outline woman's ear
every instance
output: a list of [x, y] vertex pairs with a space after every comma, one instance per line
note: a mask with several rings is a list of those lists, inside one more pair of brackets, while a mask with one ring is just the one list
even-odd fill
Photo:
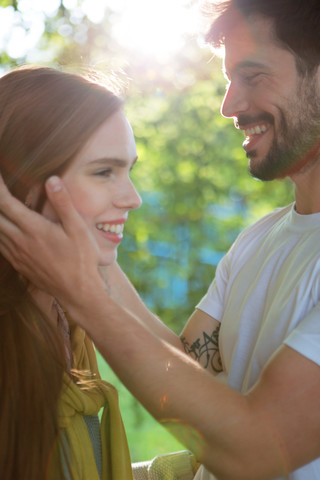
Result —
[[38, 185], [33, 186], [29, 191], [25, 199], [25, 202], [24, 202], [27, 207], [34, 210], [38, 202], [42, 188], [43, 188], [42, 185], [38, 184]]

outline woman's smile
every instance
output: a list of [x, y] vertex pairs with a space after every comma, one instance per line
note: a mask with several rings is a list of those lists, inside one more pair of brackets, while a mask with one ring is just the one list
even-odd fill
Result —
[[[92, 136], [62, 176], [65, 185], [75, 207], [86, 223], [94, 237], [100, 250], [100, 265], [109, 265], [116, 260], [118, 246], [123, 238], [124, 224], [128, 217], [128, 212], [140, 206], [141, 200], [130, 178], [130, 172], [137, 158], [136, 145], [131, 127], [121, 109], [110, 116]], [[44, 215], [51, 220], [55, 220], [55, 214], [47, 201], [43, 210]]]
[[122, 241], [123, 237], [124, 224], [126, 220], [127, 219], [119, 219], [121, 220], [117, 220], [105, 222], [99, 222], [96, 226], [96, 227], [100, 232], [103, 236], [103, 237], [112, 242], [116, 244], [118, 244]]

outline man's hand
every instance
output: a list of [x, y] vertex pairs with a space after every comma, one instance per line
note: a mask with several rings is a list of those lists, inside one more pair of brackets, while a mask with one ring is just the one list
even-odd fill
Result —
[[73, 206], [67, 191], [58, 177], [52, 177], [47, 181], [45, 186], [48, 199], [54, 208], [61, 223], [52, 223], [37, 213], [30, 210], [10, 194], [0, 175], [0, 252], [13, 266], [16, 270], [26, 277], [40, 289], [52, 294], [62, 302], [73, 302], [84, 294], [87, 288], [88, 280], [102, 282], [98, 273], [98, 249], [83, 220]]

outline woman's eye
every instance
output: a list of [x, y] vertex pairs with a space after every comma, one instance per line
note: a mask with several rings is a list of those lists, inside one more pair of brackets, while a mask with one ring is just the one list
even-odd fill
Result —
[[96, 172], [95, 173], [96, 176], [109, 177], [110, 177], [113, 172], [111, 168], [105, 168], [107, 169], [103, 169]]

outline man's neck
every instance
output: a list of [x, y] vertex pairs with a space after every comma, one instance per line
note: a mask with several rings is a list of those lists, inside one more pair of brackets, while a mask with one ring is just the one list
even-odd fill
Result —
[[291, 176], [291, 178], [295, 185], [295, 189], [296, 211], [300, 214], [306, 215], [320, 212], [320, 158], [318, 160], [298, 173]]

